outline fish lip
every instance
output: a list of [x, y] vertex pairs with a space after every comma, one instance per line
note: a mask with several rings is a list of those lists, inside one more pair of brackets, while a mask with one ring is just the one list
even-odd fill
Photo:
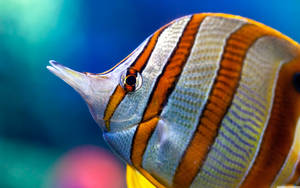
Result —
[[83, 88], [81, 87], [87, 84], [85, 83], [84, 85], [83, 82], [87, 76], [88, 75], [71, 69], [60, 64], [54, 60], [49, 60], [50, 66], [46, 66], [47, 69], [55, 75], [66, 82], [69, 85], [75, 89], [77, 89], [81, 90]]
[[46, 66], [47, 69], [54, 74], [61, 78], [62, 78], [63, 75], [64, 77], [64, 73], [63, 69], [66, 69], [66, 67], [60, 64], [54, 60], [50, 60], [49, 62], [51, 66], [47, 65], [49, 66]]
[[58, 63], [54, 60], [50, 60], [49, 63], [53, 66], [60, 64]]
[[47, 69], [51, 71], [55, 69], [57, 71], [59, 71], [59, 68], [58, 67], [60, 64], [54, 60], [50, 60], [49, 62], [51, 66], [47, 66]]
[[66, 67], [54, 60], [50, 60], [49, 62], [51, 66], [46, 66], [47, 69], [51, 72], [57, 75], [58, 74], [62, 76], [66, 76], [67, 72], [67, 71], [74, 72], [78, 74], [80, 74], [84, 75], [83, 73], [75, 71], [67, 67]]
[[57, 67], [55, 66], [59, 63], [55, 62], [57, 61], [51, 60], [49, 62], [51, 66], [48, 65], [48, 66], [45, 67], [51, 72], [55, 72], [58, 71]]

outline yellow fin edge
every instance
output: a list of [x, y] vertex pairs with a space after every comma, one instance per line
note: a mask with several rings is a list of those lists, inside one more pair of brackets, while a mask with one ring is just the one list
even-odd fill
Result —
[[129, 165], [127, 165], [126, 172], [126, 174], [127, 188], [155, 188], [155, 186], [140, 173], [133, 167]]
[[127, 164], [126, 178], [127, 184], [127, 188], [167, 188], [164, 186], [150, 175], [150, 174], [143, 169], [140, 169], [141, 172], [140, 172], [135, 168], [130, 165]]

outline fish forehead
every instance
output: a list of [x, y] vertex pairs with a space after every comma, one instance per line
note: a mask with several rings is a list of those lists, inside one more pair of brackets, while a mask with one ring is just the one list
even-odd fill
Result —
[[116, 65], [111, 69], [101, 74], [112, 74], [116, 76], [116, 77], [120, 77], [120, 72], [126, 71], [128, 67], [129, 68], [132, 65], [142, 52], [146, 46], [148, 42], [150, 37], [149, 37], [143, 41], [135, 50], [119, 63]]

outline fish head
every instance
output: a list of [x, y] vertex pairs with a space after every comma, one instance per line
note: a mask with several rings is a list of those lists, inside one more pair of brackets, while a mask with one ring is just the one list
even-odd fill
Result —
[[136, 95], [142, 96], [143, 92], [139, 91], [143, 84], [143, 79], [141, 73], [134, 69], [130, 68], [141, 51], [145, 42], [140, 45], [140, 46], [121, 62], [106, 72], [97, 74], [85, 72], [78, 72], [62, 65], [53, 60], [50, 61], [50, 66], [46, 66], [48, 70], [60, 78], [77, 91], [82, 97], [87, 104], [90, 112], [96, 122], [103, 131], [104, 134], [115, 135], [133, 128], [136, 127], [141, 119], [141, 113], [138, 109], [140, 102], [136, 99]]
[[[119, 105], [120, 97], [124, 97], [125, 93], [129, 93], [130, 92], [133, 96], [134, 91], [140, 88], [142, 84], [142, 79], [141, 75], [133, 70], [128, 70], [126, 66], [122, 66], [111, 72], [100, 74], [96, 74], [85, 72], [78, 72], [62, 65], [51, 59], [50, 64], [52, 66], [47, 66], [47, 69], [60, 78], [64, 81], [74, 89], [80, 94], [87, 104], [91, 114], [98, 125], [105, 131], [110, 131], [110, 127], [108, 125], [109, 121], [115, 122], [111, 119], [115, 109]], [[116, 122], [125, 126], [127, 120], [132, 119], [132, 117], [126, 116], [129, 118], [120, 119]], [[120, 96], [113, 98], [112, 97], [115, 92], [120, 92]], [[130, 114], [133, 116], [136, 114]]]
[[102, 125], [99, 127], [103, 128], [103, 113], [105, 109], [105, 105], [109, 99], [110, 92], [116, 84], [117, 78], [113, 76], [105, 75], [98, 75], [85, 72], [78, 72], [60, 64], [55, 61], [51, 60], [50, 63], [51, 66], [47, 66], [48, 70], [60, 78], [64, 81], [79, 93], [86, 102], [93, 117], [97, 124]]

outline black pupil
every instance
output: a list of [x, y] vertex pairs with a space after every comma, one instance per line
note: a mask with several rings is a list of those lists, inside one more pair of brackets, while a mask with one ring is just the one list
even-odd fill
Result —
[[297, 92], [300, 92], [300, 73], [295, 73], [293, 77], [293, 84]]
[[126, 80], [126, 84], [131, 85], [129, 86], [134, 86], [136, 83], [136, 77], [134, 76], [128, 76]]

